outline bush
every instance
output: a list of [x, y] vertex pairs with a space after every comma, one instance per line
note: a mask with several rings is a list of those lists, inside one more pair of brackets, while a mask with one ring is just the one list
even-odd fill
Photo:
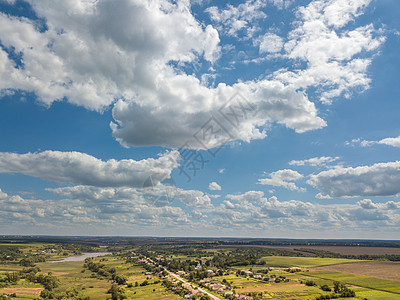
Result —
[[315, 282], [311, 280], [307, 280], [305, 283], [306, 286], [316, 286], [316, 283]]
[[327, 285], [323, 285], [322, 287], [321, 285], [321, 290], [330, 292], [332, 289]]
[[147, 286], [149, 284], [147, 280], [146, 280], [139, 285], [141, 286]]

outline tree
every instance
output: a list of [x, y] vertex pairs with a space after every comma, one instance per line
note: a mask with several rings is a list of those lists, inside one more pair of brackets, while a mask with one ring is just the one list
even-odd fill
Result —
[[6, 275], [6, 280], [11, 283], [17, 283], [20, 278], [19, 274], [15, 272], [7, 272]]

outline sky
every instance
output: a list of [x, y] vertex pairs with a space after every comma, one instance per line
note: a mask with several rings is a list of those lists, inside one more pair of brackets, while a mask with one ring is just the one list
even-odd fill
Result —
[[400, 2], [396, 0], [234, 0], [230, 1], [194, 0], [74, 0], [44, 1], [0, 0], [0, 234], [43, 235], [89, 235], [211, 237], [400, 239], [400, 57]]

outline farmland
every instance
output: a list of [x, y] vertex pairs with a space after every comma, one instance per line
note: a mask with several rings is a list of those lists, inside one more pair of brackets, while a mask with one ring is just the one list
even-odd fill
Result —
[[262, 258], [267, 265], [273, 267], [287, 267], [285, 268], [296, 267], [309, 268], [314, 267], [325, 266], [330, 265], [345, 264], [353, 262], [359, 262], [359, 260], [344, 259], [332, 258], [306, 257], [293, 257], [271, 256]]
[[352, 285], [359, 287], [364, 288], [371, 294], [375, 291], [384, 292], [390, 293], [394, 300], [400, 298], [400, 285], [398, 282], [370, 277], [337, 272], [329, 271], [318, 270], [305, 273], [302, 273], [302, 275], [313, 278], [328, 280], [338, 281], [343, 282], [347, 284]]
[[[382, 247], [376, 247], [354, 246], [320, 246], [316, 245], [312, 246], [308, 245], [295, 246], [291, 245], [289, 246], [281, 245], [277, 246], [267, 245], [235, 245], [225, 246], [225, 245], [221, 247], [228, 248], [259, 248], [274, 249], [290, 251], [297, 252], [304, 252], [303, 249], [325, 251], [337, 253], [345, 255], [400, 255], [400, 248]], [[309, 256], [315, 256], [310, 253]]]
[[332, 271], [357, 275], [361, 275], [373, 277], [382, 279], [398, 281], [400, 282], [400, 262], [371, 261], [366, 262], [362, 262], [324, 266], [316, 268], [316, 270], [323, 270]]
[[[228, 246], [200, 240], [166, 242], [135, 240], [117, 240], [113, 239], [108, 242], [93, 240], [77, 242], [76, 240], [53, 243], [49, 242], [25, 241], [6, 242], [0, 245], [0, 299], [5, 296], [17, 299], [146, 299], [150, 300], [163, 299], [167, 300], [182, 299], [246, 299], [250, 300], [273, 299], [317, 299], [334, 296], [338, 299], [398, 299], [400, 295], [399, 262], [376, 260], [364, 260], [357, 256], [352, 259], [323, 256], [332, 252], [317, 252], [311, 254], [284, 247], [251, 247], [251, 245]], [[396, 247], [388, 248], [389, 252], [379, 254], [395, 253]], [[65, 261], [65, 257], [73, 257]]]

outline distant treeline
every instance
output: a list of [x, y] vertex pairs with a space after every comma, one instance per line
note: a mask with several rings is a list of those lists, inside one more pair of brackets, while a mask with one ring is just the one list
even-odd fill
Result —
[[300, 249], [294, 249], [295, 251], [299, 251], [313, 254], [319, 257], [326, 258], [342, 258], [349, 259], [370, 260], [381, 260], [396, 261], [400, 261], [400, 255], [388, 254], [376, 254], [372, 255], [366, 254], [342, 254], [329, 251], [322, 250], [310, 249], [298, 248]]
[[369, 247], [387, 247], [400, 248], [400, 240], [337, 240], [315, 239], [260, 239], [224, 238], [201, 238], [157, 237], [91, 237], [79, 236], [75, 237], [65, 236], [10, 236], [4, 235], [0, 237], [0, 243], [28, 243], [33, 242], [56, 243], [64, 243], [85, 244], [91, 246], [97, 246], [101, 245], [106, 246], [139, 245], [189, 245], [198, 244], [211, 246], [222, 245], [259, 245], [282, 246], [346, 246]]
[[400, 241], [388, 241], [366, 240], [282, 240], [247, 240], [239, 241], [241, 240], [227, 241], [220, 241], [219, 244], [224, 245], [254, 245], [277, 246], [340, 246], [363, 247], [381, 247], [400, 248]]

